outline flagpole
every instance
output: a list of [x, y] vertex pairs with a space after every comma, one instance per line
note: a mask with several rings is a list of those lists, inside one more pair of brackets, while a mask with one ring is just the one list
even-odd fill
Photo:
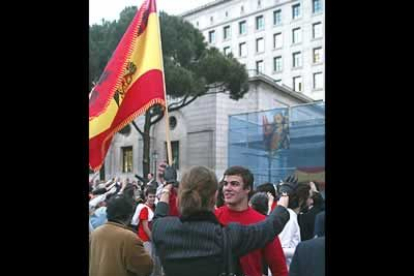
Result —
[[167, 98], [166, 91], [165, 74], [163, 58], [162, 42], [161, 35], [161, 27], [159, 13], [158, 8], [157, 11], [157, 19], [159, 28], [158, 29], [159, 38], [161, 51], [161, 63], [162, 67], [163, 85], [164, 90], [165, 106], [165, 117], [166, 123], [165, 121], [166, 130], [166, 134], [167, 152], [168, 162], [169, 166], [172, 166], [172, 152], [170, 136], [170, 131], [169, 116]]

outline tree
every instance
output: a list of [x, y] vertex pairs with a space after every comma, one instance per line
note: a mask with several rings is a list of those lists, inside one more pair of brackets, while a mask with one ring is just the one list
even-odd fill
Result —
[[[248, 75], [244, 66], [237, 61], [232, 55], [225, 56], [217, 49], [213, 47], [209, 48], [204, 40], [202, 33], [180, 17], [174, 16], [161, 12], [160, 19], [164, 66], [167, 94], [178, 100], [168, 106], [169, 112], [178, 110], [190, 104], [202, 96], [220, 93], [227, 93], [231, 99], [237, 100], [243, 97], [248, 90]], [[98, 79], [116, 46], [132, 19], [136, 11], [136, 7], [127, 7], [121, 12], [119, 20], [111, 22], [103, 21], [101, 25], [94, 25], [90, 27], [90, 84], [92, 89], [94, 79]], [[133, 125], [143, 138], [143, 169], [144, 177], [150, 170], [150, 128], [164, 117], [164, 111], [161, 106], [155, 105], [146, 112], [144, 126], [142, 131], [134, 122]]]

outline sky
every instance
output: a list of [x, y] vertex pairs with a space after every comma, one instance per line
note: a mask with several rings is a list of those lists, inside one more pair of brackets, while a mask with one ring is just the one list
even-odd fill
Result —
[[[91, 25], [97, 23], [99, 24], [103, 18], [108, 21], [117, 20], [121, 11], [128, 6], [138, 6], [138, 7], [142, 4], [143, 0], [89, 0], [89, 24]], [[203, 5], [207, 3], [213, 2], [216, 0], [156, 0], [157, 6], [158, 11], [164, 11], [169, 14], [173, 15], [177, 15], [189, 10], [196, 8]]]

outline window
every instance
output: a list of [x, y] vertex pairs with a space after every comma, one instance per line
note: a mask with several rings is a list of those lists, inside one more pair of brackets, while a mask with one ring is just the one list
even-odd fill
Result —
[[231, 53], [231, 49], [230, 46], [226, 46], [228, 47], [224, 47], [223, 50], [224, 55], [229, 55]]
[[225, 17], [228, 17], [228, 11], [225, 12]]
[[276, 25], [280, 25], [282, 21], [281, 16], [281, 10], [276, 10], [275, 12], [274, 10], [273, 17], [274, 21], [273, 24]]
[[[177, 171], [179, 168], [179, 141], [171, 141], [172, 155], [172, 165]], [[164, 156], [168, 156], [168, 152], [167, 143], [165, 142], [165, 150], [166, 155]]]
[[299, 77], [294, 77], [293, 80], [293, 90], [298, 92], [302, 92], [302, 77], [298, 76]]
[[209, 43], [214, 43], [215, 41], [215, 31], [213, 30], [214, 31], [210, 31], [209, 34]]
[[322, 25], [319, 21], [318, 23], [313, 24], [313, 39], [322, 37]]
[[122, 171], [123, 173], [127, 173], [132, 172], [133, 166], [133, 147], [131, 146], [127, 146], [129, 147], [123, 147], [121, 148], [122, 152]]
[[258, 38], [256, 41], [256, 52], [259, 53], [264, 52], [264, 39], [262, 38]]
[[295, 4], [297, 5], [293, 5], [292, 8], [292, 19], [296, 19], [300, 17], [300, 4]]
[[292, 30], [292, 42], [293, 44], [300, 43], [301, 41], [301, 30], [300, 28], [296, 28]]
[[245, 13], [244, 12], [244, 6], [242, 4], [240, 11], [241, 14]]
[[257, 7], [260, 8], [261, 6], [261, 0], [258, 0], [257, 3]]
[[256, 69], [257, 73], [263, 73], [264, 71], [264, 65], [263, 60], [259, 60], [261, 61], [257, 61], [256, 64]]
[[294, 53], [293, 54], [293, 68], [296, 68], [302, 66], [302, 57], [301, 52], [296, 52]]
[[210, 18], [210, 23], [213, 24], [214, 20], [212, 16]]
[[313, 11], [314, 15], [316, 13], [322, 12], [322, 5], [321, 0], [315, 0], [311, 1], [313, 2]]
[[243, 22], [239, 22], [239, 33], [240, 35], [245, 34], [246, 34], [246, 21], [241, 21]]
[[225, 26], [223, 29], [223, 39], [225, 40], [230, 38], [230, 26]]
[[241, 57], [245, 57], [247, 55], [247, 51], [246, 44], [244, 41], [244, 43], [240, 43], [239, 46], [239, 56]]
[[281, 72], [282, 70], [282, 57], [280, 56], [276, 57], [274, 59], [274, 71], [277, 72]]
[[171, 116], [170, 118], [169, 116], [169, 124], [170, 130], [174, 130], [177, 125], [177, 120], [175, 116]]
[[196, 25], [198, 28], [199, 26], [199, 22], [197, 20]]
[[321, 63], [322, 61], [322, 47], [317, 47], [319, 48], [314, 48], [313, 51], [313, 63]]
[[276, 33], [278, 34], [274, 34], [274, 47], [275, 49], [283, 47], [282, 46], [282, 34], [280, 33]]
[[317, 72], [319, 73], [314, 73], [313, 76], [313, 89], [322, 89], [323, 87], [323, 83], [322, 72]]
[[256, 18], [256, 30], [260, 30], [264, 29], [264, 20], [263, 16], [259, 16], [257, 17]]

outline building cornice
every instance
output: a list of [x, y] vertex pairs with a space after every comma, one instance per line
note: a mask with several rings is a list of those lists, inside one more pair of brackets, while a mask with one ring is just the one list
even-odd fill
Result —
[[215, 0], [217, 1], [210, 2], [201, 6], [198, 7], [190, 10], [179, 15], [180, 17], [184, 17], [189, 16], [193, 14], [197, 13], [200, 11], [202, 11], [227, 2], [234, 1], [232, 0]]

